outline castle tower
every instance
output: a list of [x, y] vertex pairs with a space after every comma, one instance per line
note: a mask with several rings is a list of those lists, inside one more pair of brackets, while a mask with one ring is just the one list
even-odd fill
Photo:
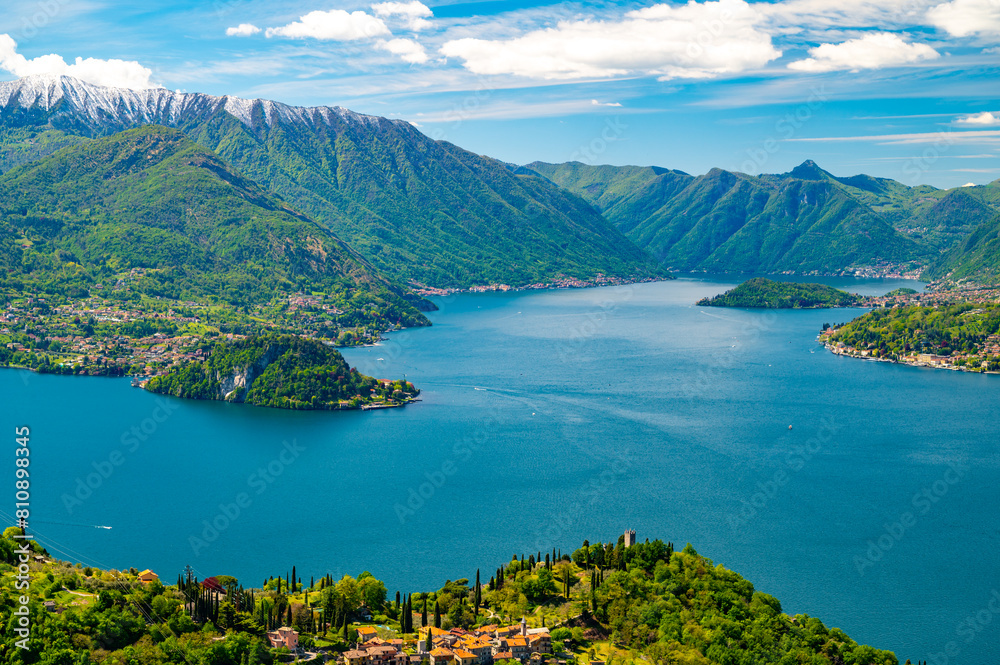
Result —
[[522, 616], [520, 624], [520, 632], [521, 636], [526, 637], [527, 635], [527, 625], [526, 618]]
[[626, 530], [624, 533], [624, 545], [626, 548], [631, 546], [636, 543], [636, 534], [635, 530]]

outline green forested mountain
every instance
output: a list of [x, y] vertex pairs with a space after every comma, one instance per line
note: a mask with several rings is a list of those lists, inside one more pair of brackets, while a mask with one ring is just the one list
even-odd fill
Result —
[[649, 256], [630, 242], [587, 203], [534, 174], [517, 174], [499, 161], [471, 153], [446, 142], [432, 140], [406, 122], [356, 114], [337, 107], [298, 108], [267, 101], [175, 93], [164, 90], [131, 91], [94, 86], [69, 78], [31, 77], [0, 85], [0, 168], [34, 158], [59, 145], [151, 123], [176, 127], [244, 174], [333, 231], [373, 265], [395, 277], [436, 286], [465, 286], [498, 281], [521, 285], [565, 275], [585, 279], [600, 273], [621, 277], [659, 275]]
[[715, 169], [700, 177], [655, 167], [591, 166], [579, 163], [551, 164], [536, 162], [525, 167], [587, 199], [632, 240], [664, 261], [669, 268], [729, 272], [756, 272], [835, 273], [848, 269], [889, 264], [926, 268], [939, 264], [941, 253], [958, 244], [979, 225], [1000, 212], [1000, 188], [993, 186], [939, 190], [929, 186], [909, 187], [896, 181], [863, 175], [838, 179], [809, 160], [787, 174], [752, 176]]
[[[941, 260], [929, 271], [928, 276], [936, 279], [965, 280], [988, 284], [1000, 284], [1000, 214], [987, 221], [982, 223], [969, 235], [943, 256]], [[996, 181], [991, 186], [1000, 195], [1000, 181]]]
[[353, 408], [376, 401], [389, 404], [400, 404], [418, 394], [413, 384], [402, 381], [385, 384], [372, 377], [362, 375], [350, 367], [338, 351], [318, 341], [290, 335], [266, 335], [230, 342], [219, 342], [211, 346], [206, 360], [191, 363], [166, 375], [151, 378], [145, 386], [149, 391], [180, 397], [245, 403], [260, 406], [297, 409], [328, 409]]
[[362, 295], [363, 305], [376, 310], [392, 323], [417, 326], [428, 322], [416, 309], [423, 301], [386, 279], [321, 225], [283, 203], [234, 170], [214, 154], [189, 140], [178, 130], [152, 125], [67, 147], [46, 158], [15, 168], [0, 177], [0, 263], [5, 269], [0, 285], [43, 292], [85, 292], [127, 270], [141, 269], [133, 287], [146, 294], [176, 299], [215, 301], [246, 308], [285, 293], [302, 290], [321, 290], [351, 298]]
[[711, 298], [704, 298], [696, 304], [704, 306], [762, 308], [780, 309], [789, 308], [810, 308], [845, 307], [859, 304], [861, 297], [826, 285], [811, 283], [780, 282], [764, 278], [753, 278], [726, 292]]

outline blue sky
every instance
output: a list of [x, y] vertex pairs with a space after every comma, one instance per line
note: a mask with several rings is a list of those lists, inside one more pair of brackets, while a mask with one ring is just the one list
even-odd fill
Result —
[[406, 119], [431, 136], [511, 162], [579, 160], [590, 163], [657, 165], [698, 174], [715, 167], [754, 173], [785, 172], [808, 158], [837, 175], [870, 174], [945, 188], [1000, 179], [1000, 0], [822, 0], [667, 2], [443, 2], [404, 0], [357, 2], [235, 0], [112, 2], [97, 0], [7, 0], [0, 21], [0, 78], [11, 79], [34, 73], [68, 73], [98, 83], [267, 98], [298, 105], [339, 105], [361, 112]]

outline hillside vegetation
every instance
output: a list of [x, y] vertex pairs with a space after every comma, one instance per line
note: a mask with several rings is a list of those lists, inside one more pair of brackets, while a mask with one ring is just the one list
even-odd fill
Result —
[[696, 304], [703, 306], [761, 308], [781, 309], [790, 308], [814, 308], [845, 307], [859, 305], [863, 299], [859, 296], [821, 284], [786, 282], [776, 281], [764, 278], [753, 278], [722, 294], [709, 298], [704, 298]]
[[130, 295], [223, 303], [246, 311], [289, 292], [322, 290], [337, 298], [348, 314], [377, 311], [383, 325], [427, 325], [417, 308], [429, 304], [384, 277], [325, 228], [274, 197], [232, 169], [217, 156], [186, 138], [180, 131], [159, 126], [147, 126], [62, 149], [49, 157], [15, 168], [0, 177], [0, 267], [0, 288], [80, 297], [92, 292], [114, 297], [116, 276], [135, 268], [142, 273], [129, 285]]
[[941, 253], [959, 245], [982, 223], [994, 218], [1000, 210], [1000, 180], [988, 186], [941, 190], [928, 186], [909, 187], [893, 180], [862, 175], [840, 179], [808, 160], [788, 173], [756, 176], [713, 169], [701, 177], [657, 167], [591, 166], [579, 163], [551, 164], [536, 162], [526, 167], [588, 200], [634, 242], [662, 260], [666, 266], [682, 270], [814, 274], [833, 274], [863, 269], [885, 273], [933, 268], [929, 274], [938, 274]]
[[419, 394], [412, 384], [404, 381], [382, 382], [372, 377], [362, 375], [348, 365], [339, 352], [318, 341], [295, 336], [253, 336], [233, 342], [219, 342], [210, 346], [206, 360], [193, 362], [164, 375], [151, 378], [145, 386], [149, 391], [178, 397], [236, 402], [260, 406], [297, 409], [334, 409], [355, 408], [369, 404], [402, 404]]
[[[390, 601], [385, 585], [369, 573], [335, 579], [328, 575], [312, 578], [307, 571], [281, 569], [258, 588], [246, 588], [231, 576], [219, 575], [200, 584], [196, 578], [168, 586], [158, 581], [143, 585], [136, 581], [137, 571], [107, 571], [55, 561], [30, 564], [30, 589], [17, 593], [13, 531], [9, 528], [0, 544], [2, 567], [0, 612], [8, 623], [20, 594], [27, 592], [32, 636], [27, 651], [17, 648], [15, 631], [4, 631], [0, 663], [59, 665], [163, 664], [266, 665], [293, 657], [286, 650], [269, 648], [265, 631], [285, 624], [299, 631], [299, 645], [337, 657], [356, 643], [362, 608], [374, 615], [363, 623], [376, 626], [382, 639], [402, 638], [407, 653], [415, 652], [415, 638], [424, 638], [430, 626], [446, 629], [514, 623], [526, 616], [529, 626], [549, 626], [554, 654], [544, 655], [542, 661], [566, 660], [574, 665], [588, 665], [596, 657], [618, 665], [757, 665], [767, 663], [826, 665], [898, 665], [894, 654], [857, 643], [841, 631], [805, 614], [787, 616], [776, 598], [755, 590], [751, 582], [698, 554], [690, 544], [680, 551], [658, 540], [626, 547], [619, 543], [586, 543], [571, 556], [554, 552], [513, 559], [500, 567], [488, 582], [461, 577], [447, 580], [440, 589], [398, 594]], [[41, 598], [51, 599], [57, 611], [44, 610]], [[219, 587], [228, 591], [223, 598], [212, 594]], [[515, 665], [515, 661], [498, 660], [499, 665]]]

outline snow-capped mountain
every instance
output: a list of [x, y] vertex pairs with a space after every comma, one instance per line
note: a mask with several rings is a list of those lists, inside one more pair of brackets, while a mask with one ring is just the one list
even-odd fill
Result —
[[81, 123], [98, 135], [151, 123], [179, 126], [191, 121], [203, 120], [221, 111], [233, 116], [249, 127], [263, 122], [270, 126], [282, 121], [315, 126], [320, 123], [331, 124], [338, 120], [371, 126], [383, 123], [408, 124], [402, 121], [360, 114], [341, 107], [298, 107], [267, 100], [177, 92], [162, 88], [139, 90], [94, 85], [72, 77], [48, 75], [35, 75], [8, 82], [0, 82], [0, 115], [11, 117], [23, 113], [44, 114], [52, 126], [60, 129], [65, 124], [80, 129]]
[[70, 77], [34, 76], [0, 84], [0, 170], [6, 171], [45, 158], [63, 148], [153, 124], [173, 128], [222, 159], [232, 170], [252, 180], [332, 231], [384, 273], [426, 284], [447, 286], [492, 283], [531, 284], [567, 275], [587, 278], [600, 274], [626, 277], [655, 274], [653, 262], [589, 205], [536, 175], [514, 172], [503, 163], [427, 137], [409, 122], [359, 114], [339, 107], [298, 107], [267, 100], [175, 92], [165, 89], [134, 90], [93, 85]]

